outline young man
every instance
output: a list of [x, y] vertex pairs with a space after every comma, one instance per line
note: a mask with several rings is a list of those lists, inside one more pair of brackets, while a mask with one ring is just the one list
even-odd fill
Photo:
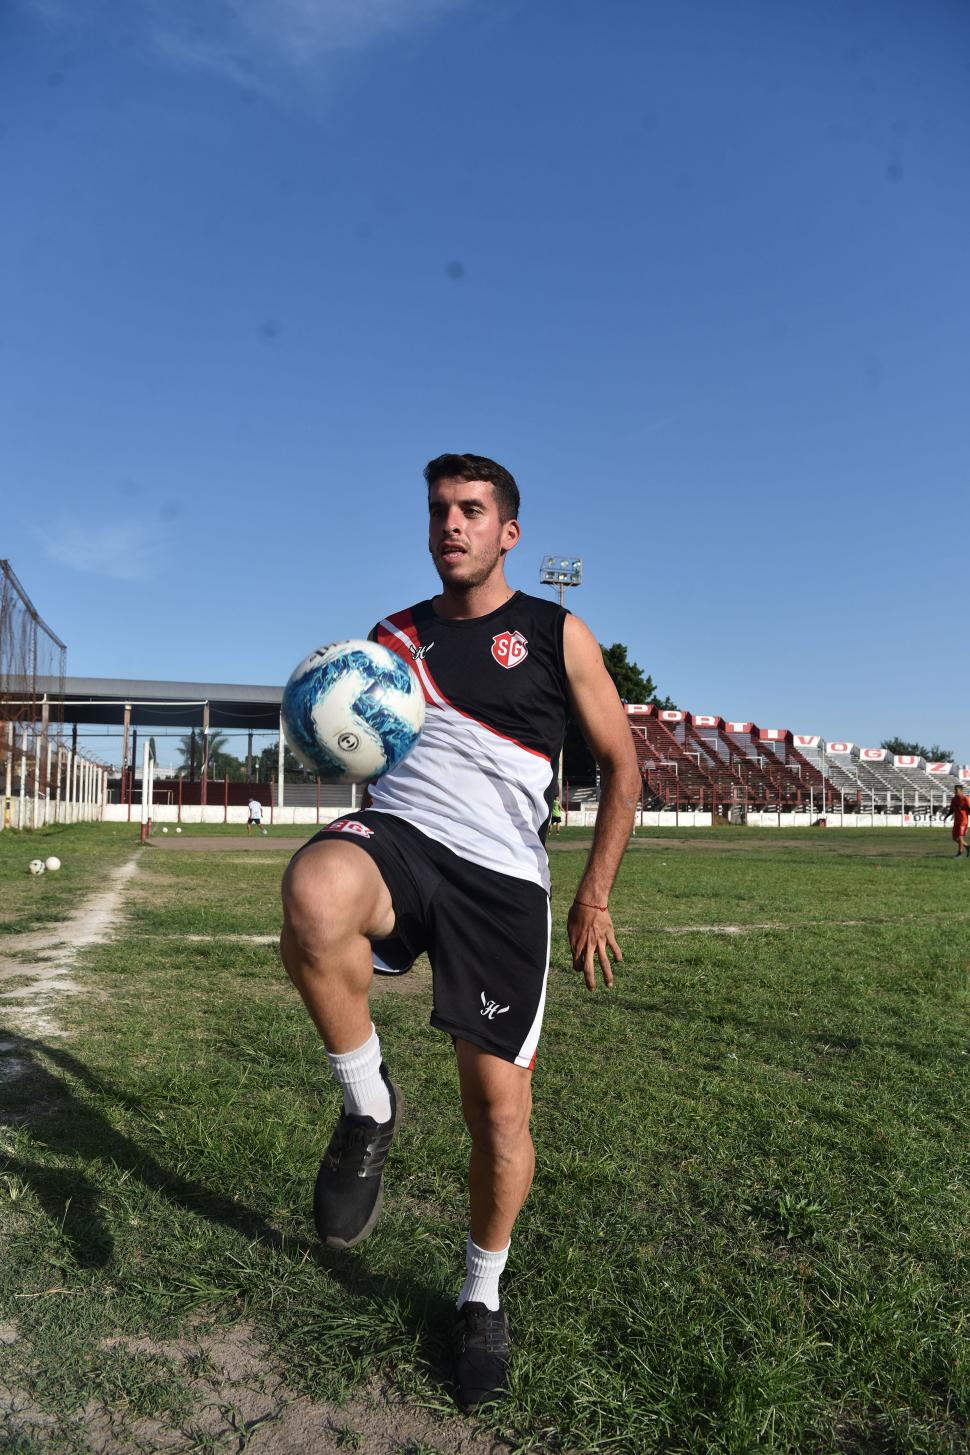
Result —
[[261, 828], [261, 822], [262, 806], [259, 800], [254, 797], [248, 801], [247, 835], [251, 833], [254, 827], [258, 830]]
[[970, 848], [967, 843], [967, 834], [970, 823], [970, 796], [965, 785], [958, 784], [943, 821], [952, 814], [953, 818], [952, 838], [958, 843], [955, 857], [959, 858], [963, 852], [970, 858]]
[[593, 846], [567, 921], [573, 963], [593, 991], [599, 969], [607, 986], [613, 983], [611, 958], [622, 959], [606, 902], [631, 829], [640, 780], [627, 720], [592, 633], [558, 604], [513, 591], [505, 579], [505, 557], [520, 539], [518, 488], [509, 472], [486, 457], [443, 455], [428, 464], [429, 548], [442, 586], [437, 596], [382, 621], [371, 634], [414, 666], [424, 689], [428, 714], [420, 741], [404, 762], [371, 787], [371, 805], [328, 826], [294, 857], [284, 879], [283, 961], [326, 1045], [328, 1060], [343, 1090], [344, 1108], [321, 1166], [315, 1190], [315, 1219], [321, 1238], [330, 1247], [351, 1248], [372, 1232], [382, 1204], [384, 1162], [401, 1117], [402, 1095], [387, 1072], [367, 1004], [372, 971], [401, 974], [426, 949], [434, 979], [432, 1023], [453, 1037], [463, 1112], [472, 1143], [469, 1171], [470, 1229], [466, 1249], [467, 1278], [457, 1300], [456, 1368], [459, 1402], [468, 1409], [494, 1398], [504, 1387], [509, 1355], [508, 1329], [498, 1290], [514, 1223], [531, 1185], [535, 1157], [529, 1131], [532, 1073], [542, 1020], [550, 946], [549, 873], [545, 845], [567, 710], [570, 703], [599, 762], [603, 787]]
[[558, 795], [553, 800], [551, 811], [551, 825], [555, 834], [558, 836], [561, 831], [563, 811], [561, 801]]

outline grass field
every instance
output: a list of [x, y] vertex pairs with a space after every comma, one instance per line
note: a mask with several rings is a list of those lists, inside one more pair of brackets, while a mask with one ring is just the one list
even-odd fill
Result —
[[[429, 977], [419, 966], [414, 994], [386, 990], [373, 1000], [374, 1021], [410, 1111], [391, 1160], [382, 1223], [360, 1250], [336, 1256], [315, 1245], [308, 1192], [338, 1105], [319, 1046], [266, 938], [278, 930], [278, 880], [287, 855], [270, 834], [256, 851], [194, 853], [136, 847], [131, 828], [89, 826], [0, 839], [0, 1275], [0, 1451], [291, 1450], [212, 1383], [210, 1349], [242, 1332], [295, 1401], [338, 1402], [328, 1433], [306, 1449], [410, 1452], [512, 1450], [581, 1452], [788, 1452], [937, 1455], [970, 1449], [967, 1302], [970, 863], [953, 861], [949, 836], [932, 831], [642, 831], [625, 861], [612, 903], [626, 959], [614, 991], [588, 995], [566, 963], [563, 917], [584, 863], [583, 833], [564, 834], [552, 856], [557, 930], [548, 1010], [535, 1080], [537, 1182], [516, 1231], [503, 1288], [517, 1345], [511, 1396], [489, 1423], [453, 1419], [447, 1359], [453, 1300], [463, 1272], [465, 1137], [450, 1043], [428, 1027]], [[59, 920], [137, 855], [114, 935], [80, 953], [70, 975], [82, 993], [45, 992], [38, 1020], [29, 981], [40, 951], [17, 937], [33, 931], [57, 941]], [[404, 1434], [368, 1428], [362, 1412], [377, 1387]], [[56, 851], [62, 872], [28, 879], [26, 860]]]

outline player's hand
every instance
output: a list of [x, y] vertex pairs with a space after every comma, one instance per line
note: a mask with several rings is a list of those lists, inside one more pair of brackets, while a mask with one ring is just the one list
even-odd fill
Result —
[[601, 909], [574, 901], [568, 915], [567, 928], [574, 968], [583, 974], [587, 988], [592, 992], [596, 986], [596, 963], [598, 959], [605, 985], [612, 988], [614, 981], [611, 958], [618, 963], [622, 962], [622, 953], [616, 939], [611, 917], [607, 908]]

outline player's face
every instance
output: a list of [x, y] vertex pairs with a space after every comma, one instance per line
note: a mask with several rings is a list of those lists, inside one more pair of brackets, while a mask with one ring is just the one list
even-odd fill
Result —
[[501, 569], [505, 553], [517, 543], [520, 531], [517, 521], [501, 521], [492, 483], [444, 479], [435, 483], [429, 490], [429, 548], [443, 585], [462, 591], [480, 586]]

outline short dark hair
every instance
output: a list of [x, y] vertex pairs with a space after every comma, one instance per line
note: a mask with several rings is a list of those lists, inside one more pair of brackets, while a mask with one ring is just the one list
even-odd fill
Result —
[[445, 453], [430, 461], [423, 471], [429, 492], [432, 485], [443, 479], [455, 479], [469, 482], [480, 480], [493, 484], [501, 522], [519, 519], [520, 494], [515, 480], [509, 471], [490, 458], [468, 453], [459, 454]]

